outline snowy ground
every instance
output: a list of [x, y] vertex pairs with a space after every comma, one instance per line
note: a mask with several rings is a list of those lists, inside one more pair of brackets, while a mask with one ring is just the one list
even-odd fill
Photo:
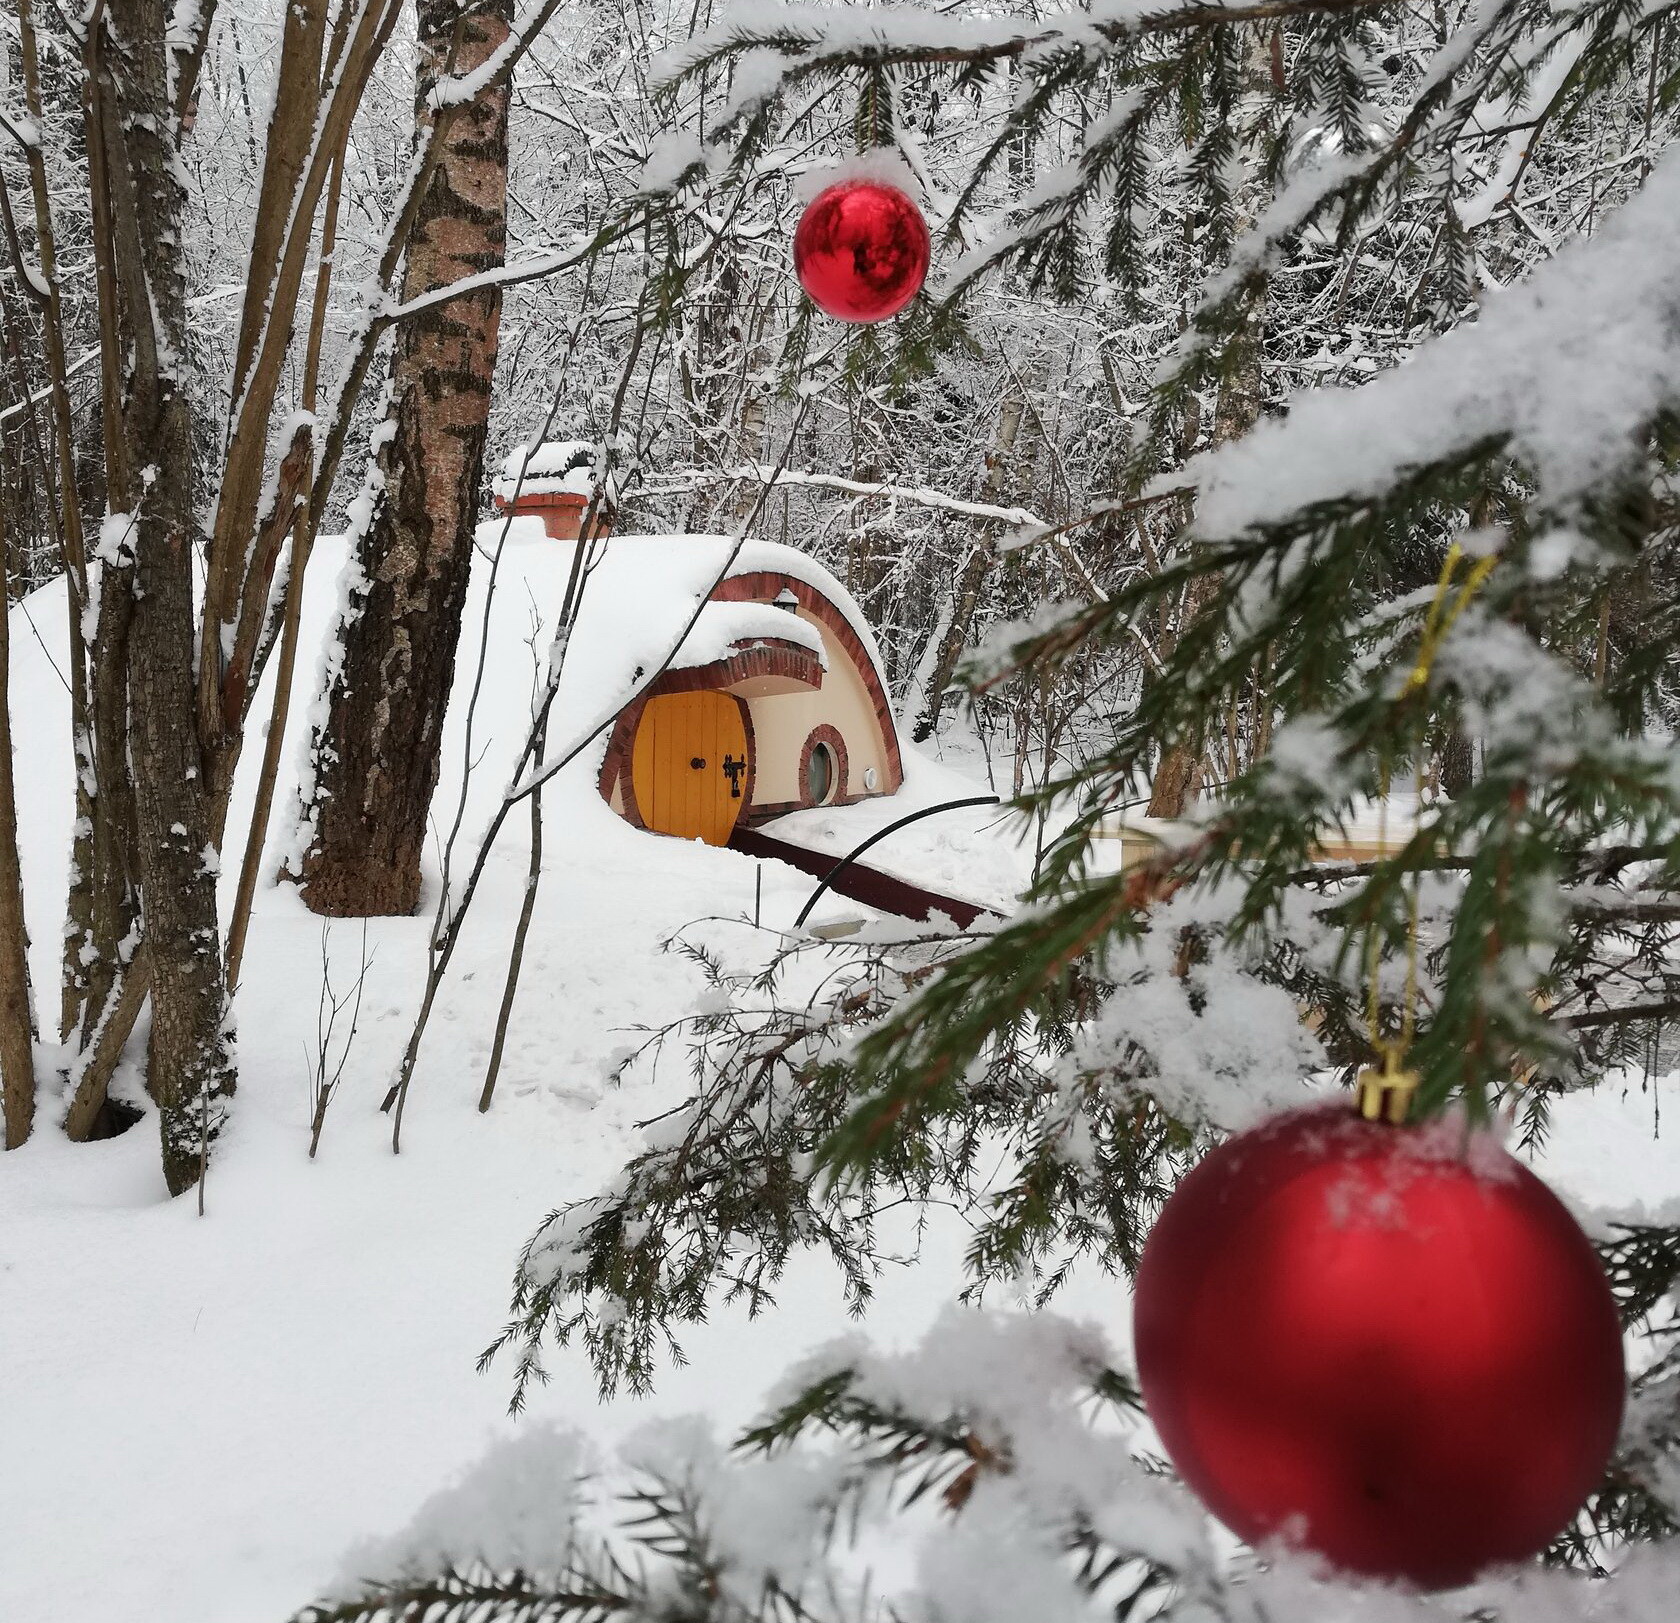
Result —
[[[475, 1357], [500, 1327], [519, 1246], [553, 1205], [593, 1191], [623, 1160], [642, 1120], [683, 1084], [682, 1070], [609, 1091], [602, 1074], [631, 1027], [681, 1014], [697, 992], [697, 974], [659, 944], [691, 919], [750, 915], [756, 865], [737, 854], [640, 835], [610, 815], [580, 774], [551, 792], [546, 875], [499, 1095], [489, 1116], [475, 1111], [526, 854], [522, 813], [505, 836], [422, 1058], [398, 1158], [377, 1105], [406, 1034], [424, 967], [425, 920], [379, 921], [366, 931], [370, 964], [359, 1032], [317, 1161], [307, 1160], [308, 1086], [321, 986], [322, 925], [284, 888], [263, 891], [239, 999], [241, 1091], [208, 1187], [208, 1216], [163, 1197], [153, 1123], [105, 1144], [70, 1147], [44, 1122], [29, 1146], [0, 1160], [0, 1619], [48, 1623], [276, 1623], [334, 1579], [353, 1544], [398, 1529], [429, 1494], [507, 1431], [508, 1371], [475, 1374]], [[837, 1284], [814, 1261], [790, 1277], [777, 1314], [753, 1324], [726, 1312], [688, 1342], [692, 1363], [665, 1376], [655, 1399], [600, 1405], [581, 1360], [560, 1358], [521, 1426], [557, 1420], [609, 1442], [652, 1414], [702, 1410], [726, 1428], [742, 1420], [790, 1356], [841, 1329]], [[63, 689], [46, 657], [62, 636], [63, 600], [50, 588], [13, 621], [13, 676], [38, 1003], [50, 1012], [69, 823]], [[1610, 1088], [1561, 1109], [1546, 1169], [1579, 1201], [1618, 1207], [1680, 1198], [1680, 1161], [1668, 1141], [1680, 1080], [1651, 1093]], [[467, 821], [481, 821], [522, 718], [530, 680], [526, 583], [547, 602], [552, 560], [527, 548], [510, 556], [506, 621], [491, 635], [484, 711], [494, 735]], [[953, 1291], [963, 1236], [937, 1228], [917, 1270], [884, 1280], [869, 1328], [899, 1342], [921, 1329]], [[1119, 1288], [1085, 1280], [1065, 1304], [1125, 1345], [1127, 1305]], [[340, 921], [327, 941], [335, 985], [343, 991], [362, 964], [362, 926]], [[787, 923], [811, 882], [766, 868], [765, 924]], [[324, 628], [333, 598], [331, 551], [319, 559], [309, 623]], [[438, 807], [452, 809], [461, 753], [458, 715]]]

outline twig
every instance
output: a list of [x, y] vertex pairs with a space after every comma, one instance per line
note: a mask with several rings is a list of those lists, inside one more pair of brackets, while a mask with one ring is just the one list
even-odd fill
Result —
[[[543, 842], [542, 797], [540, 789], [530, 797], [531, 825], [529, 866], [520, 916], [514, 934], [493, 1043], [478, 1107], [481, 1113], [487, 1112], [490, 1107], [502, 1059], [541, 876]], [[540, 757], [546, 736], [546, 721], [539, 729], [535, 753]]]
[[[237, 988], [263, 848], [270, 819], [290, 701], [300, 636], [304, 579], [315, 535], [309, 507], [301, 502], [294, 509], [292, 551], [287, 582], [280, 659], [254, 809], [247, 836], [236, 899], [228, 934], [227, 975], [230, 992]], [[341, 154], [337, 155], [329, 180], [301, 397], [302, 410], [314, 413], [320, 354], [334, 257], [343, 167]], [[314, 424], [309, 429], [313, 451]]]

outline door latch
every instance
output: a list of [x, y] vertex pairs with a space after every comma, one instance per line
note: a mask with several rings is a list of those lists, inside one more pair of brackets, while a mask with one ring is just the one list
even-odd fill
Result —
[[746, 758], [737, 758], [726, 754], [722, 764], [722, 771], [730, 780], [732, 799], [741, 799], [741, 779], [747, 768]]

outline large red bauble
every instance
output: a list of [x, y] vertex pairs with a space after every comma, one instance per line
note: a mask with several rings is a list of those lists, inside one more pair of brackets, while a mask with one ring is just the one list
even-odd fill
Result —
[[1219, 1518], [1252, 1545], [1274, 1540], [1317, 1555], [1342, 1572], [1435, 1587], [1457, 1586], [1491, 1565], [1531, 1557], [1568, 1523], [1603, 1472], [1618, 1431], [1626, 1381], [1615, 1301], [1592, 1247], [1567, 1211], [1541, 1181], [1484, 1135], [1445, 1122], [1410, 1128], [1368, 1123], [1341, 1105], [1285, 1114], [1216, 1148], [1180, 1182], [1148, 1238], [1135, 1283], [1135, 1349], [1147, 1409], [1179, 1473]]
[[903, 191], [885, 183], [851, 179], [825, 188], [807, 207], [795, 232], [794, 269], [803, 288], [816, 305], [832, 317], [855, 323], [877, 322], [895, 315], [911, 302], [925, 280], [931, 253], [930, 236], [917, 205]]

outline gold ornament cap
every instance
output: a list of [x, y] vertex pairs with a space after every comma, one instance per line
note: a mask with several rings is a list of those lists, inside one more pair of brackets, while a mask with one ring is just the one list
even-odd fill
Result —
[[1356, 1100], [1359, 1113], [1367, 1121], [1384, 1121], [1393, 1125], [1404, 1125], [1419, 1079], [1418, 1073], [1401, 1067], [1395, 1054], [1391, 1049], [1386, 1053], [1382, 1068], [1366, 1067], [1359, 1072], [1356, 1087]]

